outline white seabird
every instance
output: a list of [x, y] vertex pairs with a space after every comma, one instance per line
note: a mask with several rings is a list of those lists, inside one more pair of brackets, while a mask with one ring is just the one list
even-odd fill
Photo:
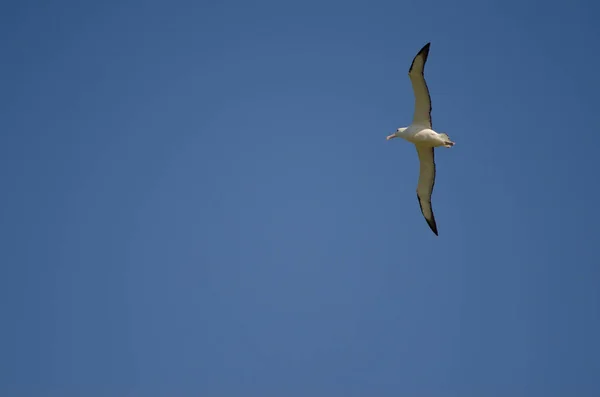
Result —
[[398, 137], [415, 144], [420, 163], [420, 171], [417, 189], [417, 195], [422, 214], [433, 232], [438, 235], [437, 227], [431, 204], [431, 197], [435, 183], [436, 169], [434, 155], [434, 148], [442, 146], [450, 149], [454, 144], [446, 133], [438, 133], [432, 129], [431, 114], [431, 101], [428, 88], [424, 76], [424, 68], [429, 53], [430, 43], [427, 43], [417, 54], [413, 60], [408, 73], [412, 84], [415, 98], [415, 106], [412, 124], [408, 127], [398, 128], [396, 132], [388, 136], [387, 140]]

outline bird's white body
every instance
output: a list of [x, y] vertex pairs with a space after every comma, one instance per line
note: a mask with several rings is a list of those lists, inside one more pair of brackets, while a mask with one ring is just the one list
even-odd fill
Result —
[[438, 147], [442, 146], [447, 147], [451, 147], [453, 143], [449, 139], [447, 135], [442, 133], [438, 133], [428, 127], [416, 124], [408, 127], [400, 128], [397, 131], [394, 135], [404, 139], [416, 145], [422, 145], [428, 147]]

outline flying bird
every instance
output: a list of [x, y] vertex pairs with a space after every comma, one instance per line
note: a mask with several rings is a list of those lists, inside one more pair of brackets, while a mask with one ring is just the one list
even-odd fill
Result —
[[417, 188], [417, 196], [422, 214], [433, 232], [437, 237], [438, 231], [431, 203], [431, 197], [435, 182], [436, 168], [433, 150], [437, 147], [451, 148], [454, 144], [447, 134], [437, 132], [432, 129], [431, 114], [431, 101], [428, 88], [424, 76], [424, 67], [428, 57], [430, 46], [429, 42], [417, 53], [412, 62], [408, 74], [411, 81], [415, 99], [415, 105], [412, 124], [407, 127], [398, 128], [396, 132], [387, 136], [387, 140], [399, 137], [411, 142], [415, 145], [420, 163], [420, 170]]

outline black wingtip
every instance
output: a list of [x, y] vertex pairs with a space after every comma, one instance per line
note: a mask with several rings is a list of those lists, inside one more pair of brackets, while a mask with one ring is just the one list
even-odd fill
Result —
[[420, 51], [418, 52], [417, 56], [421, 55], [422, 53], [424, 56], [425, 60], [427, 59], [430, 47], [431, 42], [428, 42], [428, 43], [424, 45]]
[[426, 221], [430, 228], [436, 236], [438, 236], [438, 232], [437, 227], [435, 220], [435, 218], [429, 219], [425, 218]]
[[420, 56], [423, 55], [424, 59], [424, 64], [426, 63], [428, 56], [431, 42], [427, 42], [415, 56], [413, 60], [409, 69], [409, 73], [411, 72], [414, 65], [415, 60]]
[[435, 235], [438, 236], [438, 232], [434, 214], [433, 215], [433, 210], [431, 210], [432, 214], [431, 215], [431, 219], [428, 219], [423, 212], [423, 209], [421, 201], [417, 192], [417, 197], [420, 209], [422, 214], [428, 225]]
[[436, 236], [438, 236], [438, 232], [437, 227], [435, 224], [429, 224], [430, 227], [433, 232]]

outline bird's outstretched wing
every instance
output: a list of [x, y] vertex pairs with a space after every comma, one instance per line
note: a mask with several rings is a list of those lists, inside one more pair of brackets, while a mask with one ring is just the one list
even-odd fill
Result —
[[415, 106], [412, 124], [421, 125], [430, 128], [432, 127], [431, 116], [431, 101], [426, 81], [424, 75], [424, 69], [428, 56], [430, 45], [428, 42], [418, 53], [413, 60], [408, 73], [412, 84], [415, 98]]
[[431, 197], [435, 183], [436, 171], [434, 152], [434, 147], [429, 147], [416, 145], [418, 155], [420, 163], [420, 171], [417, 188], [417, 195], [421, 211], [429, 226], [436, 236], [438, 235], [437, 227], [431, 203]]

